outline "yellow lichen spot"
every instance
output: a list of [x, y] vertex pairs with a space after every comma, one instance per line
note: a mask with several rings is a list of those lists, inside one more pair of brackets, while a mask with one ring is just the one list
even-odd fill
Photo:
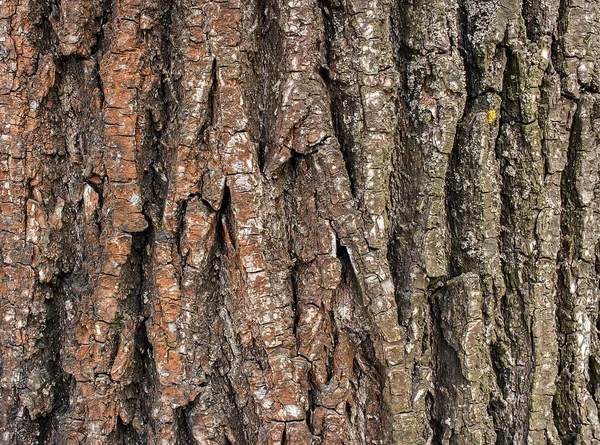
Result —
[[496, 111], [492, 109], [491, 109], [487, 111], [487, 120], [488, 124], [493, 124], [496, 119]]

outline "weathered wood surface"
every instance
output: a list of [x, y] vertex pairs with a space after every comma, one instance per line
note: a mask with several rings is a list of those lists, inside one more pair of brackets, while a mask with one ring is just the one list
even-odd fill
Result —
[[600, 3], [590, 0], [247, 0], [0, 0], [0, 441], [1, 445], [342, 444], [600, 444], [600, 367], [599, 306]]

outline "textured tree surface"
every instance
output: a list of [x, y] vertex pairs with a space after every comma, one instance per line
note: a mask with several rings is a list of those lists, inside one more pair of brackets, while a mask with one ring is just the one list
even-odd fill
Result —
[[0, 444], [5, 445], [148, 444], [152, 445], [339, 444], [600, 444], [600, 366], [599, 276], [600, 266], [600, 3], [591, 0], [0, 0]]

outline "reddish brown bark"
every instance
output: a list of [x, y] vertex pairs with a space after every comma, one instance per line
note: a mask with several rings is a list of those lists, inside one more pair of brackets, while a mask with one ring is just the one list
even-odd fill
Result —
[[163, 0], [4, 0], [0, 5], [0, 444], [492, 444], [592, 444], [600, 442], [597, 251], [599, 114], [598, 5], [584, 0], [517, 2], [345, 0], [250, 1]]

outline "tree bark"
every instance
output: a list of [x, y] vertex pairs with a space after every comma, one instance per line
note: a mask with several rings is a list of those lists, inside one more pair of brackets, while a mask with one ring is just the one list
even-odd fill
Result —
[[1, 0], [0, 11], [0, 443], [24, 445], [74, 444], [347, 445], [370, 444], [600, 444], [600, 340], [599, 336], [600, 204], [600, 4], [591, 0], [41, 0]]

